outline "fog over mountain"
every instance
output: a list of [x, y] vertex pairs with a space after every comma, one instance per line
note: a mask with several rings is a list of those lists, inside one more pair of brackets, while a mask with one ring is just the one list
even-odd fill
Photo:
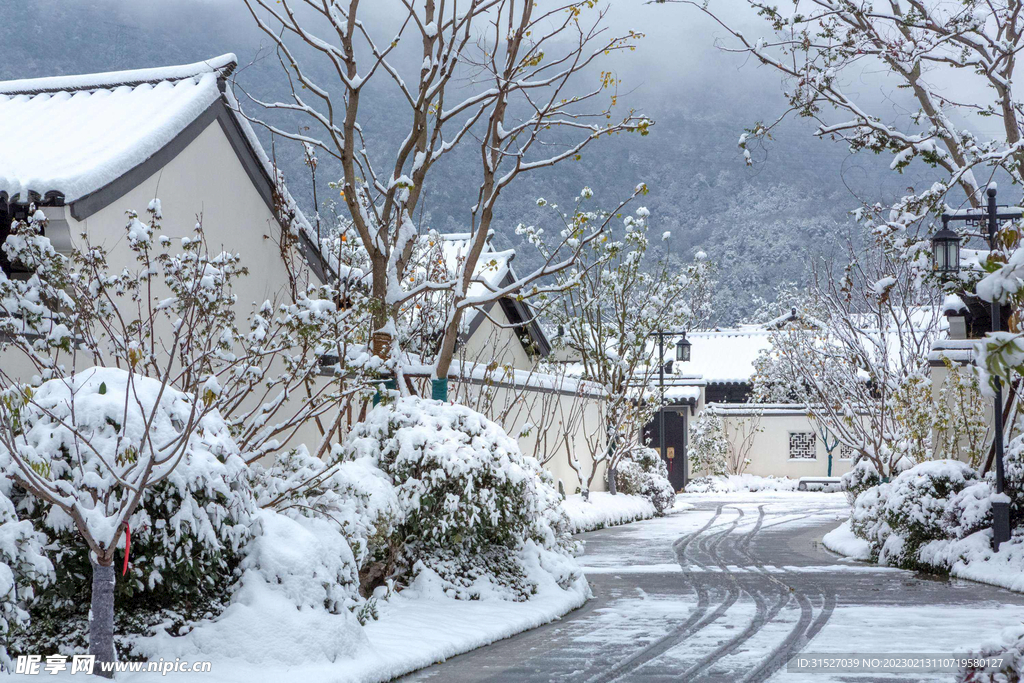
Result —
[[[783, 110], [782, 86], [775, 73], [714, 47], [723, 32], [692, 8], [676, 5], [650, 5], [634, 0], [615, 0], [607, 19], [614, 31], [633, 28], [646, 34], [636, 51], [613, 57], [623, 107], [632, 107], [657, 121], [649, 136], [619, 135], [591, 147], [581, 160], [525, 176], [502, 195], [497, 214], [499, 244], [518, 248], [520, 263], [531, 263], [532, 251], [513, 231], [517, 224], [549, 221], [535, 203], [539, 196], [567, 207], [583, 186], [591, 186], [604, 205], [612, 206], [643, 180], [651, 189], [642, 202], [651, 210], [654, 233], [671, 231], [670, 252], [686, 259], [700, 248], [722, 267], [717, 306], [719, 324], [731, 324], [756, 314], [755, 296], [769, 297], [779, 284], [805, 281], [811, 259], [835, 252], [835, 238], [855, 230], [847, 214], [863, 200], [884, 202], [928, 181], [926, 171], [913, 167], [903, 176], [889, 171], [890, 158], [863, 153], [852, 157], [841, 143], [812, 138], [813, 123], [797, 119], [782, 124], [767, 147], [753, 150], [755, 166], [746, 166], [736, 144], [740, 134], [758, 120], [774, 120]], [[0, 0], [6, 19], [0, 78], [22, 78], [186, 63], [233, 51], [244, 66], [237, 75], [240, 87], [267, 100], [286, 94], [284, 75], [240, 0], [157, 0], [125, 2], [102, 0]], [[471, 145], [436, 168], [425, 191], [424, 225], [446, 231], [462, 230], [474, 200], [474, 182], [465, 180], [461, 162], [479, 151]], [[370, 147], [394, 148], [405, 134], [403, 112], [396, 106], [398, 93], [381, 89], [362, 103]], [[312, 210], [312, 189], [298, 146], [278, 139], [273, 146], [293, 193], [308, 212]], [[867, 73], [860, 87], [892, 105], [893, 117], [905, 116], [897, 96], [882, 91]], [[325, 185], [337, 174], [325, 160], [319, 174], [319, 198], [334, 195]], [[375, 0], [370, 11], [386, 14], [385, 0]], [[269, 148], [271, 136], [259, 130]]]

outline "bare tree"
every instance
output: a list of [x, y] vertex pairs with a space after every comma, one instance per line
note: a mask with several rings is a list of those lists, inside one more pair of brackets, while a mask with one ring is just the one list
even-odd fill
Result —
[[[787, 15], [780, 8], [752, 0], [747, 3], [765, 22], [772, 37], [753, 39], [744, 35], [708, 4], [687, 0], [656, 0], [689, 5], [709, 15], [731, 35], [733, 42], [721, 45], [724, 50], [753, 57], [788, 81], [788, 109], [772, 123], [755, 125], [739, 142], [750, 164], [749, 144], [764, 137], [790, 112], [819, 122], [816, 135], [846, 141], [853, 150], [893, 153], [893, 170], [902, 170], [916, 158], [942, 171], [939, 183], [898, 203], [905, 211], [883, 221], [905, 226], [941, 207], [948, 191], [957, 185], [974, 207], [984, 202], [983, 191], [997, 169], [1009, 174], [1018, 185], [1022, 160], [1020, 109], [1013, 95], [1012, 77], [1024, 33], [1020, 1], [981, 2], [972, 0], [954, 7], [915, 0], [891, 0], [883, 5], [837, 0], [804, 0]], [[871, 101], [859, 84], [859, 74], [870, 69], [910, 96], [918, 108], [905, 117], [893, 118], [889, 103]], [[944, 86], [953, 72], [961, 81], [974, 80], [973, 92], [989, 92], [985, 100], [952, 98]], [[994, 136], [972, 132], [963, 122], [996, 121], [1001, 129]]]
[[880, 244], [839, 271], [830, 263], [822, 263], [815, 273], [809, 308], [814, 311], [814, 317], [806, 317], [806, 323], [781, 329], [772, 335], [773, 357], [762, 361], [761, 372], [766, 369], [765, 363], [776, 365], [761, 381], [774, 382], [792, 399], [807, 406], [808, 413], [843, 443], [871, 461], [884, 476], [912, 463], [903, 460], [909, 454], [904, 443], [908, 433], [901, 400], [909, 387], [919, 384], [928, 373], [927, 358], [937, 334], [940, 316], [936, 290], [912, 275], [913, 266]]
[[[613, 117], [618, 80], [604, 71], [591, 88], [579, 85], [605, 54], [632, 49], [640, 34], [610, 35], [602, 24], [605, 11], [592, 0], [571, 0], [540, 9], [537, 3], [519, 0], [453, 0], [394, 1], [394, 33], [374, 30], [358, 0], [244, 0], [258, 26], [271, 39], [292, 90], [288, 101], [251, 100], [266, 108], [300, 115], [309, 125], [294, 133], [255, 117], [275, 134], [322, 150], [340, 163], [342, 174], [339, 185], [351, 223], [369, 257], [375, 351], [383, 357], [385, 344], [400, 345], [396, 334], [403, 305], [434, 290], [450, 290], [452, 299], [433, 366], [434, 377], [447, 378], [465, 311], [517, 292], [573, 263], [581, 234], [563, 236], [558, 249], [549, 252], [544, 265], [496, 291], [473, 295], [469, 291], [492, 224], [495, 206], [502, 192], [521, 175], [579, 157], [587, 146], [604, 136], [626, 131], [645, 133], [651, 122], [632, 111]], [[471, 247], [454, 277], [408, 283], [407, 271], [421, 228], [414, 222], [432, 168], [455, 149], [470, 143], [479, 146], [479, 165], [472, 169], [478, 197], [466, 215]], [[393, 153], [367, 147], [363, 101], [374, 95], [370, 85], [385, 80], [397, 89], [409, 123], [404, 140]], [[409, 39], [417, 42], [416, 59], [400, 59], [398, 46]], [[313, 76], [315, 62], [328, 67], [332, 77], [328, 82]]]
[[579, 377], [603, 387], [608, 398], [602, 405], [604, 424], [591, 435], [590, 470], [583, 475], [587, 492], [600, 466], [613, 473], [616, 465], [625, 454], [641, 445], [643, 429], [660, 407], [660, 398], [651, 386], [660, 369], [657, 349], [652, 336], [658, 330], [683, 330], [706, 319], [707, 300], [698, 295], [710, 296], [711, 288], [705, 282], [713, 277], [713, 265], [703, 256], [681, 268], [665, 257], [655, 260], [649, 257], [648, 210], [641, 206], [634, 216], [625, 216], [622, 232], [614, 232], [607, 241], [592, 244], [581, 264], [558, 277], [575, 283], [550, 310], [550, 318], [565, 331], [555, 342], [577, 362]]

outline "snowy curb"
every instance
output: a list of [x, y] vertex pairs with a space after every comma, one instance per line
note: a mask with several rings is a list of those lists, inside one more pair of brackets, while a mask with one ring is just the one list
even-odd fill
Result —
[[959, 540], [947, 540], [933, 541], [922, 546], [920, 556], [923, 561], [933, 564], [949, 567], [949, 572], [952, 577], [988, 584], [1017, 592], [1024, 592], [1024, 537], [1016, 536], [1001, 545], [998, 552], [993, 552], [991, 548], [991, 530], [985, 529]]
[[[997, 553], [990, 549], [991, 531], [983, 530], [960, 540], [936, 540], [921, 546], [920, 557], [922, 561], [936, 567], [947, 567], [951, 577], [972, 581], [1024, 593], [1024, 538], [1017, 537], [1002, 545]], [[824, 546], [835, 553], [857, 560], [871, 561], [870, 543], [853, 535], [849, 519], [822, 537]]]
[[653, 518], [658, 514], [652, 502], [646, 498], [634, 495], [620, 494], [612, 495], [605, 492], [591, 492], [587, 502], [580, 495], [567, 496], [561, 505], [568, 516], [573, 533], [579, 533]]
[[854, 535], [851, 528], [850, 520], [846, 519], [840, 526], [825, 534], [822, 540], [824, 546], [831, 551], [853, 559], [871, 561], [871, 550], [868, 542]]
[[[380, 618], [361, 627], [358, 634], [342, 633], [355, 619], [350, 615], [316, 615], [311, 628], [303, 628], [300, 634], [289, 629], [302, 624], [304, 612], [276, 612], [272, 609], [253, 612], [254, 626], [274, 632], [276, 617], [286, 630], [277, 633], [293, 649], [291, 661], [262, 657], [251, 649], [256, 641], [241, 633], [222, 632], [223, 640], [204, 651], [167, 649], [150, 657], [151, 662], [162, 656], [164, 660], [212, 661], [211, 679], [221, 683], [277, 683], [290, 680], [318, 683], [381, 683], [556, 620], [585, 604], [592, 595], [586, 577], [580, 577], [565, 591], [550, 581], [540, 583], [537, 594], [524, 603], [501, 600], [453, 600], [437, 593], [432, 586], [411, 587], [380, 603]], [[337, 637], [349, 637], [352, 654], [329, 661], [315, 655]], [[157, 672], [119, 674], [114, 679], [122, 683], [153, 683], [171, 680]], [[70, 683], [83, 677], [64, 672], [48, 680]], [[13, 676], [11, 680], [35, 680], [39, 677]]]
[[591, 594], [586, 578], [581, 578], [566, 592], [549, 585], [528, 601], [521, 603], [501, 601], [460, 601], [441, 599], [413, 599], [397, 603], [393, 612], [383, 614], [379, 620], [364, 626], [373, 653], [345, 663], [344, 673], [331, 675], [331, 681], [351, 681], [355, 683], [377, 683], [389, 680], [557, 620], [586, 603]]

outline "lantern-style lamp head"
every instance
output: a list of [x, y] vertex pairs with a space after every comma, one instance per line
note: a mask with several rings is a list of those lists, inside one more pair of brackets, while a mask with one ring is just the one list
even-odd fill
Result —
[[944, 218], [942, 229], [935, 233], [931, 238], [933, 257], [933, 270], [943, 274], [950, 274], [955, 273], [959, 270], [960, 260], [960, 236], [948, 227], [948, 221]]
[[680, 362], [687, 362], [690, 360], [691, 352], [691, 344], [684, 335], [676, 344], [676, 360]]

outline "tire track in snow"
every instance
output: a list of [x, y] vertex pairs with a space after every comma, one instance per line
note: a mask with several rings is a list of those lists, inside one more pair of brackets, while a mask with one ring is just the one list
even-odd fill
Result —
[[[762, 527], [764, 520], [763, 507], [752, 529], [741, 537], [733, 546], [738, 555], [755, 567], [774, 584], [777, 590], [764, 590], [757, 584], [739, 589], [751, 596], [755, 603], [755, 613], [750, 622], [744, 630], [701, 657], [680, 674], [680, 678], [686, 681], [697, 680], [712, 673], [708, 668], [712, 663], [719, 661], [733, 653], [770, 623], [790, 600], [789, 589], [768, 574], [749, 552], [749, 543]], [[729, 570], [724, 559], [717, 553], [717, 546], [712, 552], [723, 572], [728, 575], [740, 586], [740, 581]], [[737, 521], [744, 516], [743, 510], [737, 507]], [[774, 598], [774, 602], [769, 609], [768, 602]]]
[[[801, 609], [801, 615], [797, 624], [783, 640], [752, 670], [741, 679], [741, 683], [761, 683], [767, 680], [785, 665], [805, 645], [821, 630], [831, 617], [837, 602], [837, 595], [834, 589], [822, 587], [820, 582], [811, 580], [810, 583], [815, 587], [822, 604], [818, 617], [813, 617], [813, 608], [808, 597], [780, 580], [763, 569], [763, 563], [756, 563], [763, 573], [773, 581], [777, 582], [794, 593]], [[764, 504], [759, 506], [759, 522], [765, 518]], [[793, 575], [792, 571], [784, 569], [785, 574]], [[749, 547], [749, 539], [745, 545]]]
[[[837, 596], [834, 590], [821, 588], [820, 582], [809, 580], [787, 582], [779, 576], [797, 576], [794, 571], [783, 568], [781, 575], [767, 570], [762, 562], [749, 549], [756, 534], [767, 528], [781, 526], [814, 516], [814, 512], [766, 522], [765, 505], [758, 506], [758, 517], [750, 530], [737, 538], [734, 534], [744, 516], [742, 508], [720, 504], [713, 515], [703, 527], [678, 540], [672, 545], [684, 576], [689, 577], [688, 569], [693, 565], [705, 571], [700, 579], [688, 579], [697, 596], [697, 606], [682, 625], [605, 671], [588, 679], [588, 683], [608, 683], [622, 679], [648, 665], [722, 617], [745, 592], [755, 603], [755, 612], [744, 630], [704, 655], [682, 672], [672, 674], [677, 680], [692, 681], [716, 677], [709, 666], [733, 654], [746, 642], [758, 634], [794, 599], [801, 610], [797, 623], [779, 644], [740, 680], [744, 683], [761, 683], [776, 673], [812, 638], [825, 626], [835, 608]], [[746, 584], [733, 572], [722, 553], [733, 551], [771, 587]], [[709, 575], [726, 579], [724, 596], [713, 602], [705, 580]], [[719, 521], [726, 509], [736, 510], [737, 516], [728, 521]], [[814, 589], [812, 594], [804, 590], [809, 582]], [[815, 603], [820, 603], [820, 611], [815, 615]]]
[[[711, 605], [710, 592], [702, 581], [689, 581], [697, 594], [698, 604], [689, 618], [679, 627], [606, 670], [588, 679], [588, 683], [609, 683], [620, 679], [638, 669], [648, 662], [658, 657], [717, 619], [731, 607], [739, 597], [740, 592], [730, 585], [719, 603], [709, 612]], [[721, 515], [724, 505], [719, 505], [711, 519], [700, 529], [678, 540], [672, 545], [685, 577], [690, 562], [706, 567], [698, 558], [689, 558], [687, 551], [693, 541], [699, 539], [698, 544], [707, 547], [709, 543], [719, 543], [737, 526], [739, 518], [725, 525], [725, 529], [709, 538], [703, 535]]]

